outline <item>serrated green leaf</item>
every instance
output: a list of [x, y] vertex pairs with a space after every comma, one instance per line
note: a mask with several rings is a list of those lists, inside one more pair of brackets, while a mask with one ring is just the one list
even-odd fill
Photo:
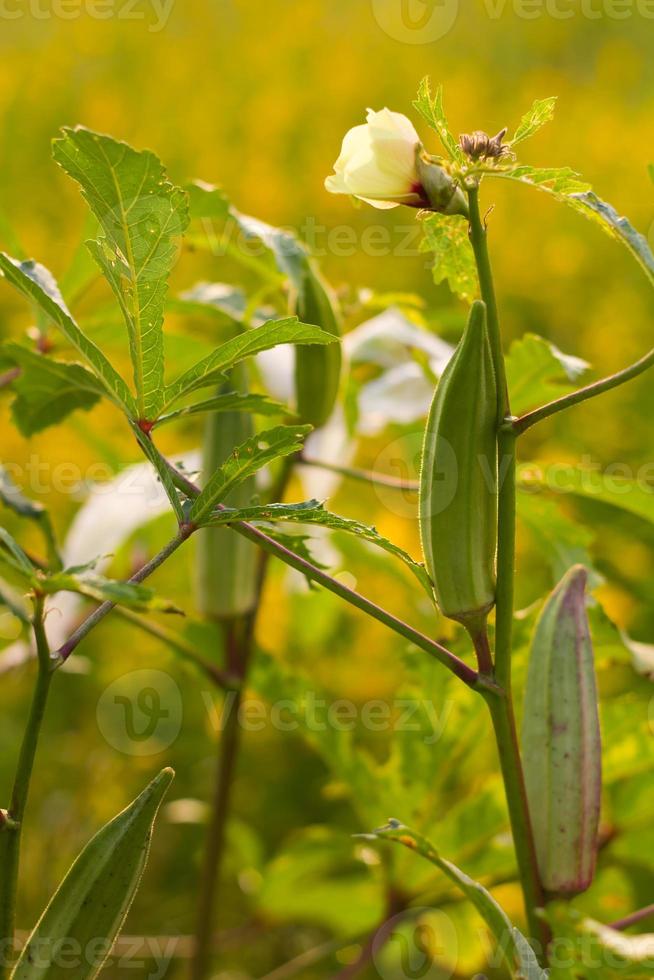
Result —
[[518, 416], [537, 405], [546, 403], [573, 390], [573, 386], [567, 383], [576, 380], [585, 372], [589, 365], [580, 358], [564, 354], [550, 342], [537, 335], [528, 333], [511, 345], [506, 361], [506, 368], [512, 411]]
[[282, 344], [325, 344], [335, 342], [336, 337], [316, 327], [300, 323], [295, 316], [278, 320], [270, 321], [259, 327], [247, 331], [221, 345], [211, 354], [200, 361], [167, 387], [162, 411], [181, 397], [203, 387], [213, 384], [220, 380], [226, 371], [245, 358]]
[[31, 260], [20, 262], [0, 252], [0, 269], [7, 280], [27, 298], [36, 303], [52, 322], [56, 324], [69, 342], [80, 352], [93, 369], [103, 384], [108, 395], [117, 405], [133, 415], [136, 407], [133, 397], [128, 387], [99, 348], [80, 329], [73, 319], [50, 272], [43, 266]]
[[90, 410], [106, 393], [106, 389], [98, 377], [80, 364], [60, 361], [48, 355], [42, 355], [14, 343], [8, 343], [2, 347], [2, 355], [22, 369], [12, 386], [17, 396], [12, 404], [12, 413], [19, 431], [26, 436], [30, 436], [60, 422], [76, 409]]
[[453, 864], [440, 856], [430, 841], [420, 834], [394, 819], [387, 825], [375, 831], [370, 836], [399, 843], [423, 856], [438, 868], [459, 887], [480, 914], [498, 942], [498, 946], [513, 976], [522, 980], [547, 980], [547, 975], [539, 966], [533, 950], [525, 938], [513, 925], [504, 911], [488, 891]]
[[163, 396], [164, 372], [163, 318], [169, 276], [177, 257], [177, 241], [188, 225], [188, 201], [184, 191], [170, 182], [159, 159], [149, 151], [138, 151], [124, 143], [81, 127], [63, 130], [63, 136], [53, 142], [53, 158], [81, 187], [83, 195], [104, 231], [104, 237], [88, 243], [88, 247], [110, 284], [118, 301], [127, 326], [139, 412], [142, 418], [151, 420], [157, 417]]
[[[134, 801], [96, 834], [79, 855], [52, 898], [28, 940], [12, 974], [12, 980], [63, 980], [74, 975], [75, 980], [92, 980], [100, 971], [121, 928], [139, 885], [147, 860], [153, 825], [161, 802], [174, 776], [172, 769], [164, 769]], [[62, 944], [72, 944], [81, 951], [78, 964], [72, 972], [69, 960], [60, 956]]]
[[572, 204], [574, 200], [572, 195], [588, 192], [590, 188], [588, 183], [580, 179], [580, 175], [570, 168], [539, 168], [521, 164], [517, 164], [505, 166], [500, 164], [483, 168], [483, 173], [487, 176], [503, 178], [519, 182], [553, 194], [558, 199]]
[[355, 520], [330, 513], [318, 500], [310, 500], [301, 503], [293, 504], [274, 504], [235, 510], [229, 508], [213, 514], [209, 523], [213, 526], [225, 525], [239, 521], [257, 522], [283, 522], [322, 526], [334, 531], [343, 531], [375, 545], [390, 554], [400, 559], [414, 574], [431, 599], [433, 595], [433, 587], [426, 570], [423, 565], [417, 562], [401, 548], [385, 538], [374, 528]]
[[465, 156], [458, 143], [449, 129], [443, 105], [443, 86], [439, 85], [432, 96], [430, 79], [427, 75], [422, 81], [419, 87], [417, 98], [413, 104], [429, 124], [437, 133], [443, 145], [451, 159], [462, 164], [465, 160]]
[[305, 436], [313, 429], [310, 425], [302, 426], [280, 426], [262, 431], [235, 448], [222, 466], [210, 477], [202, 491], [195, 500], [189, 514], [189, 520], [200, 525], [206, 524], [217, 504], [221, 503], [234, 487], [269, 463], [279, 458], [298, 452], [302, 447]]
[[437, 285], [446, 280], [452, 292], [463, 299], [471, 301], [478, 295], [478, 283], [473, 251], [468, 236], [468, 223], [465, 218], [457, 216], [448, 216], [437, 213], [431, 213], [422, 220], [423, 238], [420, 245], [420, 251], [433, 253], [434, 259], [432, 270], [434, 281]]
[[227, 392], [172, 412], [159, 418], [156, 423], [156, 427], [166, 423], [191, 416], [209, 413], [222, 413], [234, 411], [251, 413], [264, 416], [293, 414], [285, 405], [262, 394], [244, 394], [236, 392]]
[[107, 601], [141, 611], [152, 611], [172, 613], [179, 613], [180, 609], [168, 600], [156, 596], [153, 590], [141, 584], [112, 580], [93, 572], [74, 569], [67, 569], [45, 578], [40, 584], [43, 591], [48, 594], [55, 594], [62, 591], [77, 593], [100, 602]]
[[508, 141], [510, 146], [513, 147], [519, 143], [535, 134], [539, 129], [553, 118], [557, 97], [550, 97], [542, 100], [535, 100], [530, 109], [522, 118], [512, 139]]
[[568, 202], [576, 211], [600, 226], [611, 237], [625, 246], [640, 265], [651, 282], [654, 284], [654, 255], [646, 238], [636, 230], [626, 217], [620, 216], [616, 210], [609, 204], [603, 201], [590, 190], [584, 193], [574, 194]]

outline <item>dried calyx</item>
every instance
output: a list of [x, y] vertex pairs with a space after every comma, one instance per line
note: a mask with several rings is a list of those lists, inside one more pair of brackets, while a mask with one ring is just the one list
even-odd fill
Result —
[[480, 130], [475, 131], [471, 134], [461, 134], [459, 138], [459, 144], [464, 153], [473, 160], [490, 159], [498, 159], [507, 155], [510, 151], [510, 146], [502, 142], [507, 131], [506, 127], [493, 137]]

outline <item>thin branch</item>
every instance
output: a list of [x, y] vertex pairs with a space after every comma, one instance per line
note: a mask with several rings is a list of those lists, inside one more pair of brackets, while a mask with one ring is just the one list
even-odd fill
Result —
[[647, 918], [654, 917], [654, 903], [636, 911], [625, 917], [610, 924], [609, 927], [615, 930], [624, 930], [639, 923]]
[[418, 492], [420, 487], [419, 481], [404, 480], [390, 475], [377, 473], [347, 466], [343, 466], [311, 458], [301, 455], [297, 462], [301, 465], [318, 468], [373, 485], [410, 492]]
[[[435, 658], [471, 688], [481, 690], [483, 685], [486, 689], [496, 690], [490, 681], [481, 679], [476, 671], [445, 647], [421, 633], [373, 602], [343, 584], [279, 543], [248, 522], [235, 522], [227, 526], [257, 544], [265, 551], [277, 557], [309, 578], [390, 628]], [[192, 499], [199, 495], [199, 488], [170, 463], [165, 461], [176, 485]]]
[[520, 417], [514, 424], [514, 430], [519, 434], [525, 432], [535, 424], [559, 412], [619, 386], [640, 375], [654, 365], [654, 348], [631, 366], [557, 399], [535, 410]]
[[[77, 646], [87, 635], [96, 626], [115, 608], [116, 604], [110, 601], [106, 601], [96, 608], [72, 634], [69, 638], [53, 655], [54, 666], [58, 667], [65, 662]], [[144, 581], [170, 557], [187, 539], [193, 530], [185, 525], [180, 527], [177, 535], [156, 555], [140, 569], [128, 580], [128, 584], [138, 584]]]

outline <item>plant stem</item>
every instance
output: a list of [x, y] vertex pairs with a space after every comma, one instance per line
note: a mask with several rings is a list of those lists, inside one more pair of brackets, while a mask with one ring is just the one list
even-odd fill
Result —
[[217, 894], [220, 883], [222, 862], [226, 843], [226, 832], [230, 809], [232, 784], [240, 747], [240, 710], [243, 688], [247, 675], [252, 649], [254, 616], [250, 615], [230, 621], [224, 624], [228, 671], [239, 677], [239, 685], [226, 692], [225, 708], [228, 712], [223, 729], [219, 736], [214, 790], [204, 852], [194, 947], [190, 970], [191, 980], [205, 980], [209, 973], [212, 950], [212, 942]]
[[[107, 601], [97, 607], [94, 612], [90, 614], [53, 656], [56, 668], [65, 662], [77, 646], [98, 623], [102, 621], [115, 607], [116, 603]], [[181, 527], [175, 537], [156, 555], [127, 581], [131, 584], [137, 584], [143, 582], [171, 556], [187, 539], [192, 530], [187, 527]]]
[[539, 958], [544, 959], [549, 935], [546, 925], [537, 915], [537, 909], [544, 905], [544, 896], [539, 874], [514, 713], [511, 672], [514, 601], [516, 499], [516, 434], [511, 417], [502, 342], [485, 226], [481, 221], [477, 187], [469, 189], [470, 221], [470, 238], [476, 261], [481, 295], [487, 307], [487, 321], [498, 388], [498, 531], [494, 676], [503, 694], [499, 697], [487, 697], [495, 735], [530, 935], [537, 947]]
[[628, 367], [605, 378], [592, 383], [567, 395], [561, 397], [521, 417], [515, 421], [514, 426], [517, 433], [522, 433], [540, 421], [568, 408], [619, 386], [640, 375], [654, 365], [654, 348], [640, 359]]
[[481, 297], [486, 306], [487, 324], [497, 383], [498, 405], [498, 419], [502, 419], [509, 414], [509, 402], [500, 326], [487, 241], [487, 231], [480, 214], [478, 194], [478, 187], [468, 188], [469, 207], [469, 235], [475, 258], [480, 288]]
[[404, 480], [385, 474], [381, 474], [352, 467], [344, 466], [310, 458], [302, 455], [299, 460], [300, 465], [318, 468], [373, 485], [410, 492], [418, 492], [420, 487], [419, 481]]
[[38, 673], [29, 715], [19, 755], [8, 816], [10, 821], [0, 833], [0, 850], [2, 870], [2, 879], [0, 883], [0, 980], [6, 980], [14, 953], [15, 911], [17, 891], [22, 829], [37, 746], [49, 690], [53, 674], [50, 652], [43, 624], [44, 597], [38, 595], [34, 601], [33, 627], [36, 641], [38, 661]]
[[[343, 584], [285, 547], [248, 522], [241, 521], [225, 526], [250, 539], [268, 553], [277, 557], [306, 576], [396, 632], [435, 658], [470, 687], [480, 691], [494, 686], [480, 679], [476, 671], [445, 647], [415, 629], [376, 604]], [[166, 461], [167, 465], [176, 485], [192, 499], [200, 493], [198, 487]]]

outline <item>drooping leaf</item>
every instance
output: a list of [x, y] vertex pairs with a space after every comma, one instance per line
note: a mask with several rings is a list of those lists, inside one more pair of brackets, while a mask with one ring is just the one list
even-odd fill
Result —
[[522, 980], [547, 980], [547, 974], [540, 968], [533, 950], [523, 935], [513, 925], [504, 911], [488, 891], [453, 864], [440, 856], [432, 844], [424, 837], [396, 820], [392, 820], [384, 827], [377, 830], [370, 836], [383, 840], [389, 840], [399, 843], [423, 856], [438, 868], [457, 885], [481, 915], [497, 941], [499, 950], [504, 958], [513, 976]]
[[[174, 776], [173, 769], [164, 769], [134, 801], [97, 833], [82, 851], [59, 886], [28, 940], [12, 974], [12, 980], [61, 980], [74, 974], [76, 980], [91, 980], [98, 975], [122, 926], [140, 882], [147, 860], [154, 821], [161, 802]], [[70, 944], [84, 952], [72, 974], [69, 961], [61, 956], [62, 944]]]
[[590, 190], [584, 193], [573, 194], [569, 203], [579, 213], [596, 223], [611, 237], [625, 246], [640, 265], [651, 282], [654, 283], [654, 255], [646, 237], [637, 231], [626, 217], [620, 216], [616, 210], [609, 204], [603, 201]]
[[164, 363], [163, 320], [168, 278], [177, 258], [177, 241], [188, 225], [188, 204], [185, 192], [170, 182], [159, 159], [150, 151], [138, 151], [124, 143], [81, 127], [63, 129], [63, 137], [53, 142], [53, 154], [56, 161], [81, 187], [83, 195], [103, 229], [104, 236], [88, 243], [88, 247], [113, 289], [127, 326], [139, 411], [144, 418], [153, 419], [157, 416], [163, 395]]
[[133, 397], [128, 387], [96, 344], [83, 333], [73, 319], [50, 272], [43, 266], [31, 260], [19, 262], [0, 252], [0, 269], [7, 280], [27, 298], [36, 303], [52, 322], [56, 324], [69, 342], [80, 352], [93, 369], [102, 382], [109, 397], [124, 410], [133, 415], [136, 407]]
[[513, 342], [506, 359], [506, 369], [512, 410], [517, 416], [538, 405], [544, 404], [573, 390], [573, 386], [567, 382], [574, 381], [586, 371], [588, 363], [579, 358], [564, 354], [548, 341], [535, 334], [528, 333], [518, 340]]
[[226, 371], [245, 358], [282, 344], [325, 344], [335, 342], [336, 337], [316, 327], [299, 323], [296, 317], [288, 317], [278, 320], [270, 321], [259, 327], [245, 332], [221, 345], [211, 354], [204, 358], [167, 387], [162, 411], [182, 396], [218, 382]]
[[541, 100], [535, 100], [528, 112], [523, 115], [514, 135], [508, 142], [513, 147], [519, 143], [535, 134], [538, 130], [553, 118], [557, 97], [551, 97]]
[[437, 133], [443, 145], [451, 159], [459, 163], [465, 162], [465, 156], [457, 141], [449, 129], [443, 105], [443, 86], [439, 85], [432, 96], [430, 77], [425, 77], [420, 84], [417, 97], [414, 106]]
[[264, 416], [292, 414], [286, 406], [262, 394], [244, 394], [236, 392], [227, 392], [174, 411], [159, 418], [156, 423], [156, 427], [178, 419], [201, 414], [212, 413], [222, 413], [234, 411], [251, 413]]
[[299, 451], [302, 447], [305, 436], [311, 431], [312, 426], [279, 426], [259, 433], [235, 448], [223, 465], [210, 477], [202, 491], [195, 500], [189, 514], [189, 520], [199, 525], [206, 524], [217, 504], [222, 502], [231, 489], [269, 463], [275, 460]]
[[12, 386], [17, 396], [12, 404], [12, 413], [19, 431], [28, 437], [60, 422], [76, 409], [90, 410], [106, 393], [106, 389], [100, 379], [81, 364], [59, 361], [48, 355], [39, 354], [16, 343], [6, 343], [2, 349], [3, 357], [20, 367], [21, 371]]
[[424, 566], [413, 559], [401, 548], [384, 537], [374, 528], [355, 520], [330, 513], [318, 500], [310, 500], [301, 503], [293, 504], [274, 504], [235, 510], [228, 508], [223, 511], [214, 512], [209, 523], [213, 526], [225, 525], [241, 521], [257, 523], [262, 522], [283, 522], [321, 526], [334, 531], [344, 531], [360, 539], [375, 545], [390, 554], [400, 559], [414, 574], [429, 596], [434, 596], [431, 582]]
[[465, 218], [458, 216], [449, 216], [436, 213], [431, 213], [422, 220], [423, 238], [420, 245], [420, 251], [433, 253], [434, 257], [432, 272], [436, 285], [446, 281], [453, 292], [463, 299], [470, 301], [478, 295], [478, 284], [473, 251], [468, 236], [468, 224]]
[[112, 580], [91, 571], [65, 569], [46, 578], [40, 583], [44, 593], [53, 594], [63, 591], [78, 593], [100, 602], [107, 601], [136, 610], [179, 613], [180, 609], [168, 600], [158, 597], [153, 590], [141, 584]]
[[6, 506], [22, 517], [34, 521], [39, 527], [45, 541], [51, 566], [58, 569], [61, 563], [54, 531], [48, 511], [41, 503], [27, 498], [15, 484], [6, 467], [0, 464], [0, 501]]

